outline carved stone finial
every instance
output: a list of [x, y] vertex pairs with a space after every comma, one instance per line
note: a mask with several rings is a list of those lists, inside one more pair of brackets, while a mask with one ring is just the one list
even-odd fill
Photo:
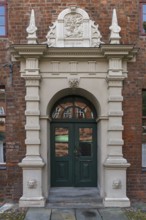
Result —
[[31, 13], [29, 26], [28, 26], [26, 30], [28, 34], [27, 40], [28, 38], [28, 44], [37, 44], [37, 38], [36, 34], [37, 28], [35, 24], [35, 17], [34, 10], [32, 9]]
[[121, 38], [119, 34], [119, 33], [121, 30], [121, 28], [118, 24], [117, 16], [116, 11], [116, 9], [113, 9], [112, 23], [110, 27], [109, 28], [111, 31], [110, 40], [110, 44], [120, 44], [120, 38]]

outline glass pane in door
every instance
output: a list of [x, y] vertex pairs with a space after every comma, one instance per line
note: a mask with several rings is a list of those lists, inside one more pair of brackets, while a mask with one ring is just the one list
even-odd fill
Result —
[[69, 138], [69, 132], [68, 128], [55, 128], [55, 153], [56, 157], [63, 157], [68, 156], [69, 146], [69, 142], [68, 144]]
[[91, 156], [92, 154], [92, 143], [93, 139], [92, 134], [93, 130], [92, 132], [92, 128], [79, 128], [79, 144], [80, 152], [80, 156]]

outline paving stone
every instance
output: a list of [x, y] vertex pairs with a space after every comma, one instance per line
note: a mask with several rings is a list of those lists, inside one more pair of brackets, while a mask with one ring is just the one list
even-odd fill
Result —
[[5, 203], [4, 205], [0, 207], [0, 213], [2, 213], [14, 207], [14, 204], [9, 203]]
[[80, 210], [76, 210], [76, 220], [90, 220], [88, 219], [93, 220], [102, 220], [102, 219], [99, 213], [96, 209], [84, 209]]
[[39, 208], [29, 208], [29, 209], [24, 220], [50, 220], [51, 213], [51, 209]]
[[117, 208], [103, 208], [105, 209], [100, 209], [98, 210], [100, 214], [102, 219], [105, 220], [128, 220], [128, 219], [122, 210], [123, 209]]
[[52, 209], [52, 211], [51, 220], [76, 220], [75, 215], [75, 211], [72, 209]]

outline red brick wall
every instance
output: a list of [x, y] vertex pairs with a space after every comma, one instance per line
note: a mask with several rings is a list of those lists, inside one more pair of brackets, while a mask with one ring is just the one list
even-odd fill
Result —
[[[126, 44], [134, 44], [140, 48], [137, 58], [137, 63], [128, 63], [128, 78], [125, 80], [123, 93], [124, 97], [124, 101], [123, 105], [124, 115], [123, 123], [125, 128], [123, 133], [124, 145], [123, 151], [124, 153], [124, 157], [131, 163], [131, 167], [128, 168], [127, 183], [127, 190], [129, 198], [138, 200], [142, 199], [146, 201], [146, 172], [142, 172], [141, 167], [141, 126], [142, 128], [141, 115], [142, 110], [141, 101], [142, 101], [141, 92], [142, 88], [146, 88], [146, 79], [145, 75], [146, 69], [146, 37], [140, 37], [139, 32], [139, 0], [125, 0], [121, 1], [113, 0], [74, 0], [70, 1], [66, 0], [10, 0], [8, 4], [9, 21], [8, 24], [8, 39], [4, 41], [0, 40], [0, 63], [4, 63], [9, 61], [9, 53], [6, 51], [2, 51], [12, 43], [26, 43], [26, 28], [28, 25], [31, 8], [35, 9], [36, 22], [38, 29], [37, 35], [40, 42], [46, 41], [45, 37], [52, 22], [56, 20], [59, 13], [70, 5], [76, 5], [86, 10], [92, 20], [99, 24], [99, 29], [103, 37], [102, 39], [105, 43], [109, 42], [110, 27], [113, 7], [117, 9], [119, 24], [122, 28], [121, 35], [121, 43]], [[25, 154], [25, 147], [24, 143], [25, 135], [24, 129], [25, 119], [24, 115], [25, 105], [24, 99], [25, 93], [24, 81], [21, 77], [16, 64], [13, 73], [13, 85], [10, 82], [8, 67], [6, 70], [0, 66], [0, 84], [4, 84], [6, 86], [7, 106], [6, 104], [7, 115], [6, 119], [7, 163], [6, 170], [0, 170], [0, 198], [4, 197], [8, 199], [16, 199], [20, 197], [21, 193], [21, 177], [22, 173], [17, 164]]]

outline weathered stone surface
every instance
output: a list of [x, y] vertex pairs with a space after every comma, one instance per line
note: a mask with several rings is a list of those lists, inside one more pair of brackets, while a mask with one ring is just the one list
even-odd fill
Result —
[[103, 209], [99, 209], [99, 212], [101, 216], [101, 219], [106, 220], [128, 220], [128, 219], [122, 210], [123, 209], [117, 208], [105, 208]]
[[70, 209], [53, 209], [52, 211], [51, 220], [76, 220], [75, 215], [75, 211]]
[[27, 213], [25, 219], [26, 220], [50, 220], [51, 213], [51, 209], [39, 208], [30, 208]]
[[93, 220], [102, 220], [102, 219], [98, 211], [99, 210], [93, 209], [83, 209], [81, 210], [76, 210], [76, 220], [90, 220], [88, 219]]

